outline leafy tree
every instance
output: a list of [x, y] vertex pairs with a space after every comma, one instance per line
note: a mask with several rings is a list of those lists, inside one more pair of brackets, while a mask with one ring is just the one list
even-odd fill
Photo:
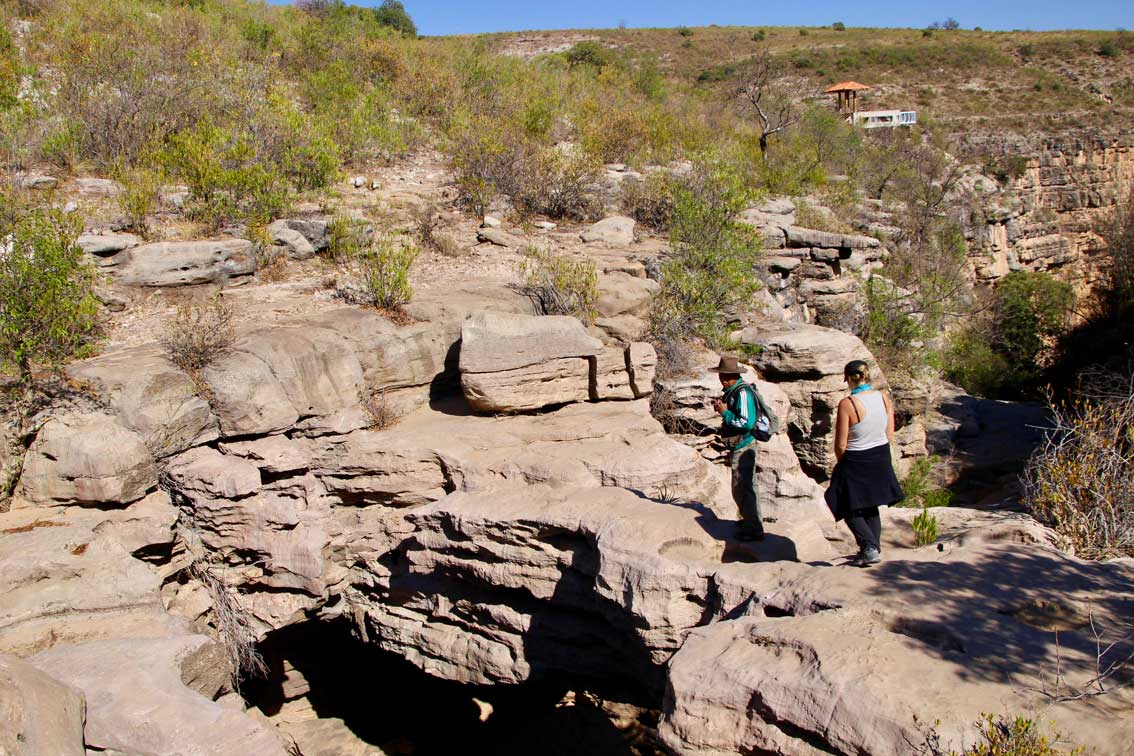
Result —
[[400, 0], [384, 0], [381, 6], [374, 10], [375, 16], [381, 25], [390, 27], [406, 36], [417, 37], [417, 29], [415, 24]]
[[74, 355], [92, 342], [97, 330], [97, 303], [92, 294], [93, 270], [83, 263], [83, 253], [75, 243], [80, 227], [78, 222], [53, 209], [33, 209], [22, 214], [12, 223], [0, 226], [0, 364], [15, 368], [21, 381], [28, 381], [33, 364], [44, 363], [54, 365]]
[[990, 306], [954, 339], [947, 368], [951, 377], [969, 390], [979, 393], [1010, 398], [1035, 386], [1042, 375], [1042, 366], [1046, 363], [1056, 341], [1067, 329], [1074, 298], [1072, 287], [1045, 273], [1016, 271], [1004, 277], [995, 288]]

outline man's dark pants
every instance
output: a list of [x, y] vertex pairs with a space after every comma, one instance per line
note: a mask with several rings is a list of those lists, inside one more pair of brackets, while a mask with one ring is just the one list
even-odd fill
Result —
[[732, 478], [732, 494], [741, 516], [740, 529], [742, 533], [754, 535], [763, 534], [763, 526], [755, 477], [756, 447], [754, 443], [742, 449], [732, 451], [730, 459]]

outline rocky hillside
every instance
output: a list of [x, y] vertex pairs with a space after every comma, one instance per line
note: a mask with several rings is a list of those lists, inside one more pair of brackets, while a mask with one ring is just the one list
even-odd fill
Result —
[[[658, 383], [652, 346], [631, 339], [656, 286], [645, 274], [665, 242], [623, 220], [542, 230], [479, 225], [461, 213], [445, 217], [464, 255], [425, 254], [414, 266], [415, 295], [403, 323], [332, 297], [315, 253], [326, 245], [326, 216], [313, 211], [271, 224], [283, 262], [259, 271], [251, 243], [237, 239], [152, 243], [92, 226], [79, 242], [108, 278], [104, 299], [121, 303], [102, 354], [66, 368], [73, 394], [33, 419], [9, 511], [0, 515], [3, 596], [0, 627], [7, 732], [22, 738], [14, 753], [183, 753], [248, 754], [397, 752], [395, 743], [364, 744], [333, 716], [317, 714], [318, 684], [284, 663], [280, 708], [269, 718], [234, 695], [230, 674], [255, 648], [308, 623], [347, 621], [360, 640], [406, 659], [433, 677], [487, 687], [556, 680], [576, 690], [605, 689], [641, 710], [661, 712], [650, 746], [674, 753], [908, 753], [932, 736], [957, 749], [971, 742], [982, 711], [1042, 711], [1067, 738], [1118, 753], [1133, 734], [1113, 711], [1134, 705], [1122, 691], [1109, 694], [1105, 712], [1087, 697], [1052, 705], [1042, 682], [1058, 662], [1076, 687], [1094, 671], [1094, 630], [1118, 638], [1128, 617], [1134, 571], [1128, 560], [1092, 565], [1056, 550], [1050, 534], [1025, 516], [943, 510], [937, 543], [915, 548], [908, 510], [887, 513], [887, 564], [867, 573], [843, 565], [853, 547], [822, 504], [820, 483], [832, 463], [829, 429], [845, 361], [869, 354], [858, 338], [791, 317], [754, 323], [737, 338], [762, 350], [752, 361], [785, 429], [760, 451], [758, 478], [772, 536], [756, 545], [734, 541], [735, 517], [719, 455], [700, 435], [669, 436], [650, 412], [650, 394], [666, 391], [688, 430], [711, 426], [712, 376]], [[765, 263], [775, 275], [801, 275], [799, 314], [841, 295], [838, 284], [882, 255], [878, 240], [797, 227], [783, 203], [750, 211], [776, 251]], [[601, 269], [596, 327], [570, 317], [537, 316], [512, 286], [526, 238], [593, 262]], [[218, 295], [240, 314], [233, 350], [194, 376], [173, 365], [155, 338], [177, 301]], [[450, 190], [448, 172], [426, 159], [338, 187], [347, 205], [403, 197], [439, 200]], [[936, 438], [958, 429], [925, 417], [903, 427], [903, 454], [923, 455], [927, 424]], [[67, 196], [93, 191], [90, 182], [63, 182]]]
[[[494, 55], [477, 42], [402, 38], [362, 10], [315, 2], [297, 10], [225, 0], [211, 4], [49, 2], [3, 8], [6, 38], [0, 38], [2, 157], [0, 270], [11, 300], [45, 290], [42, 308], [79, 293], [47, 338], [6, 301], [0, 434], [0, 754], [338, 755], [467, 751], [538, 708], [573, 712], [575, 729], [534, 732], [549, 752], [692, 755], [961, 753], [981, 740], [982, 716], [1025, 717], [1051, 737], [1118, 754], [1134, 739], [1134, 695], [1128, 681], [1134, 599], [1134, 560], [1086, 561], [1015, 505], [1015, 475], [1050, 423], [1043, 406], [986, 401], [874, 357], [855, 323], [874, 284], [896, 288], [896, 258], [958, 237], [966, 293], [1019, 269], [1056, 274], [1088, 293], [1097, 281], [1098, 225], [1133, 179], [1129, 138], [1047, 138], [1004, 173], [924, 131], [883, 153], [820, 108], [762, 161], [744, 115], [701, 92], [675, 56], [661, 95], [643, 57], [608, 59], [579, 43], [594, 37], [626, 48], [661, 31], [493, 38], [532, 59]], [[879, 388], [893, 381], [900, 411], [893, 462], [904, 477], [935, 452], [966, 506], [935, 508], [932, 534], [904, 507], [884, 512], [884, 564], [866, 571], [849, 566], [854, 544], [822, 500], [834, 461], [832, 426], [848, 360], [867, 359]], [[756, 474], [769, 535], [763, 542], [741, 542], [711, 401], [720, 391], [708, 343], [740, 354], [783, 426], [759, 451]], [[854, 167], [885, 153], [904, 182], [874, 197]], [[914, 185], [936, 198], [921, 248], [909, 241]], [[923, 39], [946, 61], [949, 36], [902, 32], [885, 38], [897, 50]], [[966, 36], [966, 45], [1034, 44], [1028, 55], [1049, 55], [1044, 39]], [[800, 170], [822, 134], [834, 134], [842, 155]], [[861, 32], [813, 31], [828, 56]], [[676, 40], [736, 42], [738, 30], [697, 30]], [[722, 295], [695, 311], [735, 270], [744, 297]], [[360, 681], [374, 653], [399, 673]], [[787, 56], [787, 30], [770, 30], [765, 39]], [[666, 307], [688, 332], [664, 332]]]

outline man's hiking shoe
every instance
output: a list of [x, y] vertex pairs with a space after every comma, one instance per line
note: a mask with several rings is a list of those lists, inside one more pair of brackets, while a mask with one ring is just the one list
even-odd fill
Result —
[[857, 566], [868, 567], [880, 563], [882, 559], [880, 551], [873, 547], [868, 546], [860, 552], [860, 554], [851, 562]]

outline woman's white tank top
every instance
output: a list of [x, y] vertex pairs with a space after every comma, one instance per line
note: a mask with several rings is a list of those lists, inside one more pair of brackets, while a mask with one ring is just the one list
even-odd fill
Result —
[[[861, 451], [889, 443], [886, 433], [888, 422], [888, 417], [882, 394], [877, 391], [869, 391], [854, 396], [861, 404], [865, 410], [859, 422], [850, 425], [847, 451]], [[852, 421], [854, 414], [852, 410]]]

